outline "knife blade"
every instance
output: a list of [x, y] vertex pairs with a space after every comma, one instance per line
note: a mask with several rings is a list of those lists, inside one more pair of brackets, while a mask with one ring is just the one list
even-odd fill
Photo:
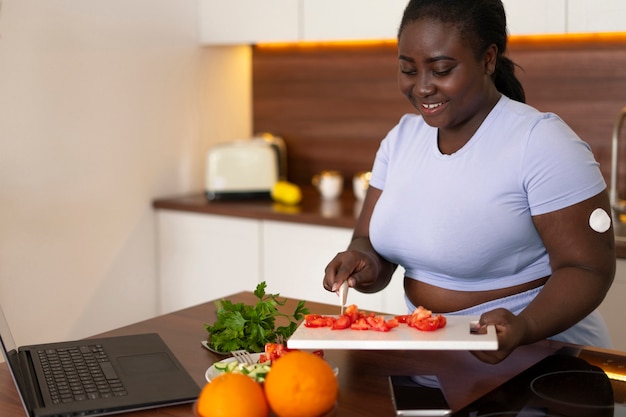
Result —
[[347, 280], [343, 282], [338, 291], [339, 300], [341, 308], [340, 313], [342, 316], [343, 314], [347, 299], [347, 294], [349, 286], [348, 287], [348, 282]]

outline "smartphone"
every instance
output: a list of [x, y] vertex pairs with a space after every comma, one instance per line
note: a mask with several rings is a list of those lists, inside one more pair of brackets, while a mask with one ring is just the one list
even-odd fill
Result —
[[433, 375], [395, 375], [389, 377], [389, 381], [392, 399], [397, 416], [427, 416], [431, 417], [448, 416], [452, 413], [437, 377]]

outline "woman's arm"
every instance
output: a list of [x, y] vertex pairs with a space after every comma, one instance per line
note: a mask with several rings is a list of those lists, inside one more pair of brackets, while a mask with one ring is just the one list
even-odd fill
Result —
[[610, 216], [611, 210], [606, 190], [580, 203], [554, 212], [533, 217], [534, 223], [543, 241], [549, 255], [552, 274], [538, 296], [516, 317], [501, 309], [486, 313], [481, 318], [482, 324], [495, 324], [501, 346], [498, 352], [477, 352], [476, 356], [488, 362], [498, 362], [508, 355], [517, 345], [532, 343], [559, 333], [574, 325], [589, 314], [601, 304], [613, 281], [616, 265], [613, 226], [604, 232], [595, 230], [590, 225], [590, 216], [595, 209], [600, 208]]
[[373, 187], [369, 187], [350, 243], [346, 251], [336, 255], [326, 268], [323, 284], [328, 291], [337, 291], [342, 282], [348, 280], [350, 286], [362, 292], [371, 293], [384, 289], [390, 281], [396, 266], [382, 258], [372, 247], [369, 237], [369, 226], [372, 213], [382, 191]]

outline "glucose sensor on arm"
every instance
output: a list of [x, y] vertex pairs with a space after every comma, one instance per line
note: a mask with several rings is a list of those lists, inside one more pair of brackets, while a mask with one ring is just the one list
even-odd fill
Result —
[[610, 229], [611, 223], [611, 218], [605, 210], [601, 208], [596, 208], [591, 214], [589, 220], [589, 224], [591, 228], [595, 231], [599, 233], [603, 233]]

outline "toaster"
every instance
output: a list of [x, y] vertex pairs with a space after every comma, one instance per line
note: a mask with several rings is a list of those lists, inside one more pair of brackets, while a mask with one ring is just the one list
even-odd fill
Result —
[[206, 158], [205, 190], [208, 200], [225, 199], [270, 198], [272, 188], [279, 178], [279, 163], [277, 153], [269, 142], [258, 140], [238, 140], [215, 145], [208, 150]]

